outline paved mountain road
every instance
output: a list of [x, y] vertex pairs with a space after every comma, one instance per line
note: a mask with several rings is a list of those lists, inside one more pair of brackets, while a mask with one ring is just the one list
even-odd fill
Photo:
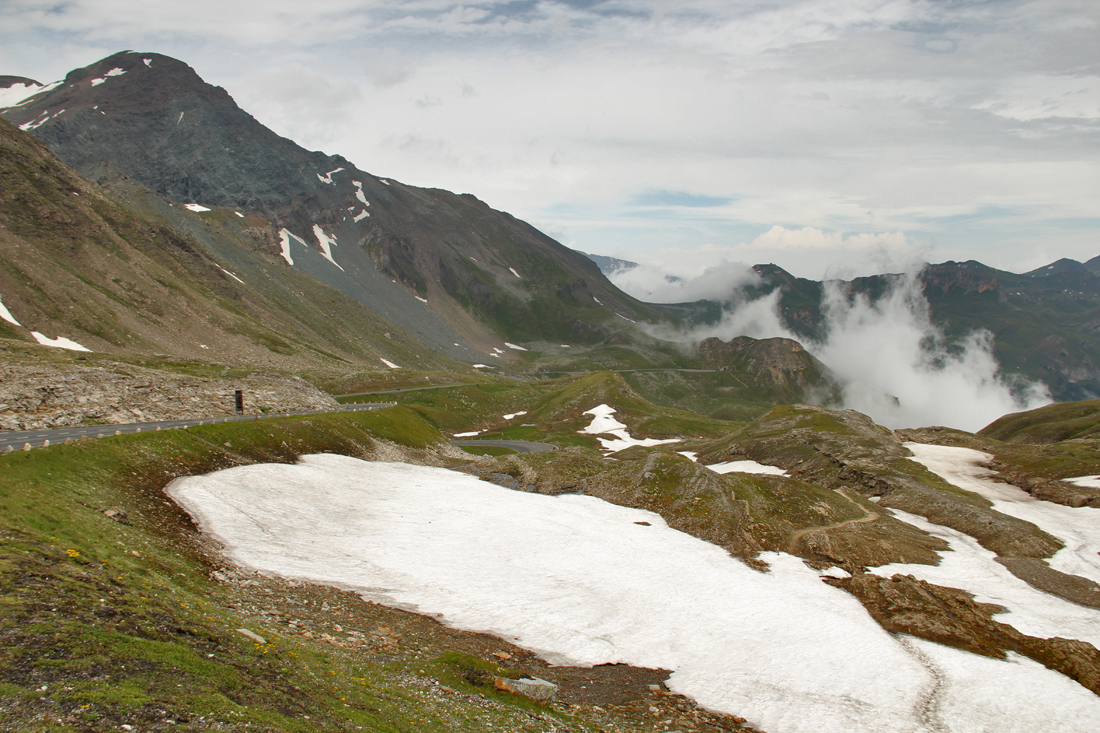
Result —
[[327, 410], [287, 413], [280, 412], [255, 415], [237, 415], [218, 418], [168, 421], [114, 425], [77, 426], [24, 431], [0, 431], [0, 451], [7, 452], [9, 447], [14, 450], [22, 449], [27, 444], [34, 448], [41, 447], [45, 445], [62, 443], [67, 439], [79, 440], [83, 437], [98, 438], [112, 435], [184, 428], [202, 425], [279, 417], [300, 416], [369, 410], [395, 406], [394, 402], [380, 402], [345, 405], [337, 410]]

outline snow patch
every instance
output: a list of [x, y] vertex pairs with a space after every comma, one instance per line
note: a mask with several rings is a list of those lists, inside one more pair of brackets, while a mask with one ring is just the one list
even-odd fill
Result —
[[125, 70], [116, 67], [106, 72], [105, 76], [100, 78], [95, 78], [91, 80], [91, 86], [94, 87], [103, 84], [110, 77], [120, 76], [126, 73]]
[[420, 301], [424, 303], [428, 303], [428, 300], [417, 295], [414, 295], [415, 298]]
[[519, 411], [519, 412], [508, 414], [503, 414], [503, 418], [507, 420], [511, 420], [516, 417], [528, 414], [527, 411]]
[[380, 360], [388, 367], [392, 369], [400, 369], [401, 367], [385, 359], [380, 357]]
[[603, 450], [612, 453], [620, 451], [630, 447], [637, 446], [649, 447], [657, 445], [683, 441], [680, 439], [635, 439], [629, 435], [626, 425], [621, 423], [611, 416], [616, 410], [604, 403], [581, 414], [594, 416], [592, 422], [585, 428], [577, 432], [597, 435], [608, 434], [615, 436], [614, 440], [598, 437]]
[[328, 236], [318, 224], [313, 224], [313, 231], [318, 241], [322, 251], [323, 256], [336, 266], [343, 271], [344, 268], [337, 264], [333, 258], [331, 248], [337, 245], [336, 238]]
[[76, 351], [89, 352], [92, 351], [76, 342], [64, 337], [60, 337], [53, 339], [49, 338], [37, 331], [32, 331], [31, 334], [39, 344], [52, 347]]
[[281, 243], [281, 254], [288, 263], [289, 265], [293, 266], [294, 264], [290, 251], [290, 237], [294, 236], [287, 229], [283, 228], [279, 232]]
[[212, 210], [207, 207], [194, 203], [190, 203], [183, 206], [193, 212], [207, 212]]
[[602, 306], [603, 305], [601, 301], [599, 301], [599, 299], [594, 296], [593, 295], [593, 300], [598, 304]]
[[514, 268], [510, 267], [508, 268], [510, 272], [516, 277], [520, 279], [523, 279], [522, 278], [519, 274]]
[[638, 323], [634, 320], [617, 313], [614, 314], [617, 315], [617, 316], [631, 323], [637, 324], [635, 323]]
[[5, 88], [0, 88], [0, 109], [15, 107], [20, 105], [38, 93], [48, 88], [37, 84], [30, 84], [18, 83]]
[[239, 282], [243, 285], [245, 282], [233, 273], [219, 266], [219, 267], [223, 272]]
[[245, 218], [243, 214], [240, 212], [234, 212], [237, 216], [241, 218]]
[[474, 431], [470, 432], [455, 433], [453, 437], [461, 438], [466, 437], [471, 437], [479, 435], [483, 431]]
[[529, 351], [525, 348], [505, 341], [505, 346], [513, 350], [522, 351]]
[[844, 579], [851, 577], [851, 574], [842, 568], [836, 566], [832, 566], [820, 572], [820, 576]]
[[358, 214], [353, 217], [353, 221], [357, 223], [365, 218], [370, 217], [370, 213], [364, 209]]
[[385, 179], [377, 179], [383, 184], [388, 186], [391, 184]]
[[370, 202], [366, 198], [363, 192], [362, 187], [362, 183], [359, 181], [352, 181], [352, 182], [356, 189], [356, 198], [366, 206], [370, 206]]
[[0, 318], [16, 326], [23, 326], [14, 317], [3, 303], [0, 297]]
[[1100, 509], [1088, 507], [1073, 508], [1036, 499], [1017, 487], [993, 481], [987, 477], [993, 472], [981, 465], [993, 460], [993, 456], [973, 449], [911, 443], [904, 443], [905, 447], [915, 454], [913, 459], [955, 486], [978, 494], [991, 501], [996, 511], [1032, 523], [1066, 545], [1048, 560], [1048, 564], [1054, 569], [1100, 582]]
[[997, 614], [995, 619], [1017, 629], [1022, 633], [1043, 638], [1058, 636], [1086, 641], [1100, 647], [1100, 610], [1076, 604], [1038, 590], [1014, 575], [995, 560], [996, 554], [985, 549], [972, 537], [947, 527], [932, 523], [922, 517], [891, 508], [890, 512], [898, 519], [947, 541], [951, 550], [940, 553], [942, 559], [937, 566], [895, 563], [867, 569], [872, 573], [887, 578], [897, 574], [909, 574], [933, 584], [962, 589], [974, 595], [976, 602], [995, 604], [1007, 609], [1005, 613]]
[[185, 114], [185, 111], [181, 111], [177, 119], [177, 126], [179, 125], [183, 118]]
[[143, 58], [143, 62], [147, 67], [151, 67], [152, 60], [148, 58]]
[[328, 454], [303, 456], [298, 463], [243, 466], [173, 481], [166, 490], [236, 561], [267, 573], [354, 589], [367, 599], [442, 617], [451, 626], [497, 634], [560, 664], [590, 665], [616, 663], [674, 670], [668, 686], [709, 708], [746, 717], [754, 727], [774, 733], [834, 733], [1057, 730], [1063, 733], [1093, 731], [1100, 716], [1100, 698], [1066, 677], [1016, 655], [1001, 661], [883, 631], [852, 595], [828, 585], [799, 559], [783, 553], [762, 553], [771, 570], [760, 574], [717, 546], [669, 528], [660, 515], [574, 494], [554, 497], [509, 490], [461, 473], [434, 467], [375, 462]]
[[697, 452], [693, 451], [678, 451], [677, 453], [686, 457], [693, 462], [697, 462]]
[[571, 348], [571, 346], [570, 345], [562, 344], [561, 343], [560, 348]]
[[327, 184], [335, 184], [331, 176], [336, 173], [345, 170], [343, 167], [341, 167], [325, 173], [323, 176], [320, 174], [316, 174], [320, 181]]
[[739, 460], [713, 464], [705, 467], [719, 474], [738, 473], [788, 476], [787, 472], [778, 467], [761, 464], [752, 460]]
[[1085, 476], [1073, 478], [1066, 478], [1062, 480], [1078, 486], [1089, 488], [1100, 488], [1100, 475], [1095, 475], [1093, 476]]
[[471, 366], [474, 368], [496, 368], [489, 365], [483, 364], [472, 364]]

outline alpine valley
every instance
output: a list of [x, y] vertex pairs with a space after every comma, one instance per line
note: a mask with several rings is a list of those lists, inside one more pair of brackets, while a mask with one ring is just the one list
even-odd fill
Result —
[[[48, 84], [0, 76], [0, 441], [0, 728], [5, 730], [524, 731], [1093, 731], [1100, 713], [1100, 257], [1014, 274], [973, 262], [930, 264], [919, 272], [818, 283], [763, 263], [722, 302], [642, 303], [607, 279], [633, 263], [574, 251], [470, 194], [415, 187], [363, 171], [341, 156], [309, 151], [269, 130], [180, 60], [126, 50]], [[1007, 414], [974, 433], [951, 426], [883, 425], [852, 409], [858, 387], [825, 357], [834, 302], [877, 307], [904, 290], [933, 325], [942, 362], [979, 341], [1000, 367], [996, 382], [1017, 398], [1046, 393], [1045, 406]], [[751, 303], [767, 303], [788, 338], [709, 333]], [[341, 407], [386, 401], [373, 411]]]

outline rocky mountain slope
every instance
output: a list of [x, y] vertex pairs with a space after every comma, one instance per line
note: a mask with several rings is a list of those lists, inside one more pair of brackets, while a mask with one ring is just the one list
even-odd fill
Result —
[[307, 275], [284, 266], [252, 236], [262, 220], [232, 214], [202, 218], [122, 179], [112, 182], [111, 191], [87, 182], [62, 163], [39, 141], [0, 119], [0, 179], [4, 193], [0, 198], [0, 299], [5, 309], [0, 325], [0, 338], [54, 345], [59, 337], [94, 352], [170, 357], [290, 370], [309, 368], [343, 369], [354, 363], [434, 368], [463, 368], [460, 363], [423, 347], [421, 334], [411, 335], [355, 300]]
[[514, 357], [502, 340], [598, 343], [629, 321], [655, 318], [655, 311], [613, 287], [588, 258], [564, 247], [528, 225], [467, 195], [412, 187], [361, 171], [344, 158], [308, 151], [269, 130], [237, 106], [225, 91], [207, 84], [187, 65], [162, 55], [124, 52], [68, 74], [64, 81], [3, 112], [7, 119], [40, 138], [65, 162], [94, 181], [120, 173], [168, 199], [256, 217], [257, 240], [267, 254], [282, 254], [285, 266], [311, 274], [423, 339], [429, 347], [471, 362]]

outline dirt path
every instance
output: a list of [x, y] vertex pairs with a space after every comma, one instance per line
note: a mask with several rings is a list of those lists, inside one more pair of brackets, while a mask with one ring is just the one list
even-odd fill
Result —
[[809, 527], [798, 531], [793, 534], [789, 543], [788, 550], [788, 554], [796, 554], [795, 549], [799, 541], [808, 533], [818, 531], [826, 531], [843, 527], [852, 524], [868, 523], [876, 520], [880, 518], [880, 514], [876, 512], [868, 510], [850, 497], [845, 489], [836, 489], [835, 491], [849, 501], [861, 509], [865, 513], [864, 517], [844, 521], [827, 525]]

